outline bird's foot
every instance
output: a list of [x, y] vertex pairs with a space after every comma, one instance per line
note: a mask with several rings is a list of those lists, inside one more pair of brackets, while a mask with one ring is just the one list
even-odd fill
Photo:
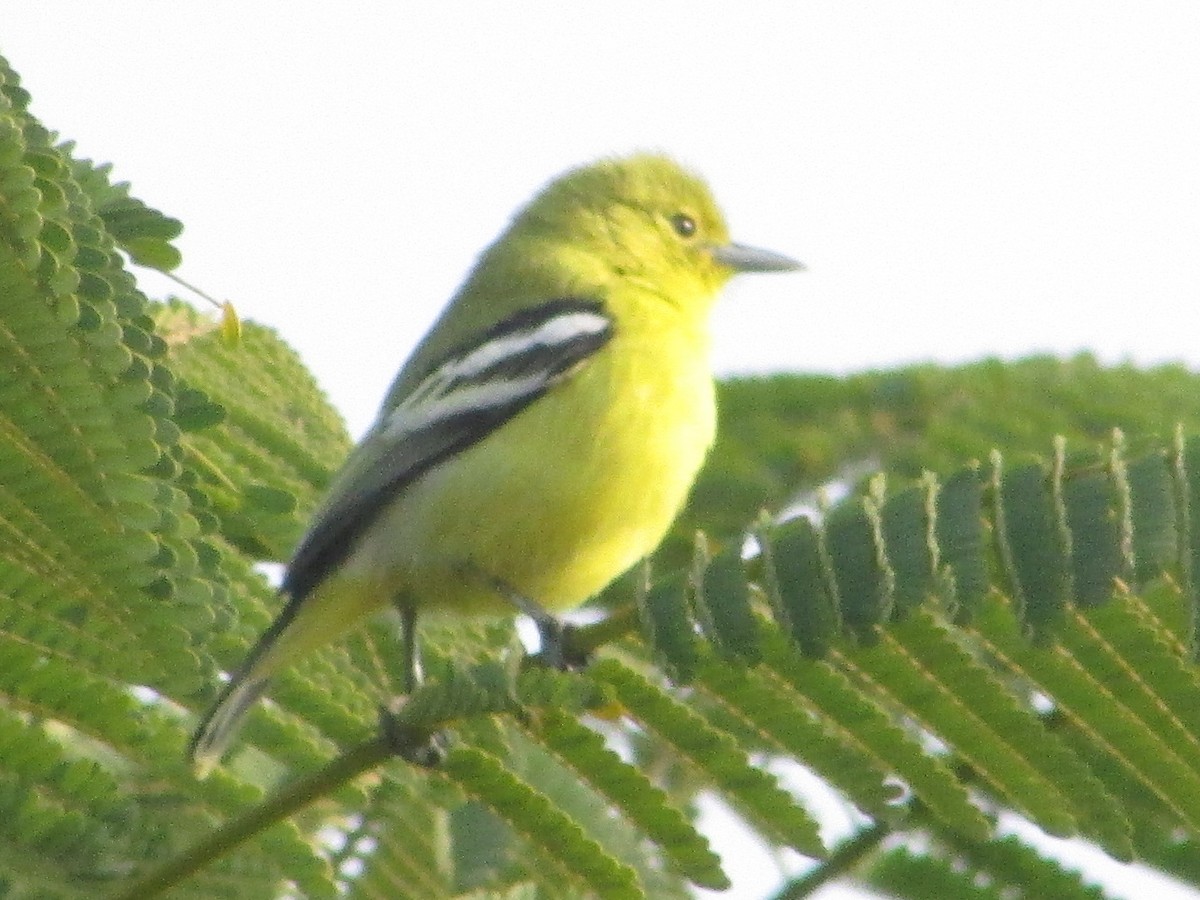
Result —
[[573, 637], [577, 630], [575, 626], [564, 622], [545, 612], [541, 618], [535, 617], [534, 622], [539, 634], [541, 649], [538, 656], [546, 666], [563, 671], [580, 671], [586, 667], [590, 661], [590, 652], [578, 646]]
[[518, 610], [530, 618], [538, 631], [541, 648], [535, 658], [548, 667], [564, 671], [579, 671], [586, 667], [590, 660], [590, 651], [580, 647], [573, 637], [577, 629], [573, 625], [563, 622], [549, 612], [536, 601], [515, 590], [509, 585], [497, 579], [489, 579], [496, 591]]
[[451, 739], [449, 733], [444, 731], [430, 731], [415, 728], [404, 722], [398, 714], [407, 698], [401, 697], [394, 701], [395, 710], [381, 705], [379, 712], [379, 727], [381, 736], [395, 755], [413, 764], [427, 768], [436, 768], [446, 759]]

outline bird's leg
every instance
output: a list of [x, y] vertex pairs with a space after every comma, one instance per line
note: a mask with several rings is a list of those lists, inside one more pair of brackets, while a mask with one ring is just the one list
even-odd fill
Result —
[[424, 682], [424, 675], [416, 633], [416, 609], [410, 604], [400, 605], [399, 611], [401, 619], [401, 635], [403, 650], [405, 658], [404, 662], [403, 681], [405, 693], [410, 695]]
[[445, 732], [427, 732], [415, 730], [402, 724], [398, 715], [407, 699], [424, 681], [416, 630], [416, 611], [412, 603], [396, 602], [401, 621], [401, 639], [404, 656], [403, 680], [405, 695], [394, 700], [390, 707], [380, 706], [380, 732], [395, 754], [412, 763], [427, 767], [438, 766], [445, 758], [448, 740]]
[[547, 666], [564, 671], [577, 671], [585, 668], [589, 661], [588, 654], [573, 646], [571, 635], [575, 626], [563, 622], [545, 609], [533, 599], [522, 594], [498, 579], [489, 579], [495, 590], [519, 611], [530, 618], [537, 629], [541, 645], [540, 655]]

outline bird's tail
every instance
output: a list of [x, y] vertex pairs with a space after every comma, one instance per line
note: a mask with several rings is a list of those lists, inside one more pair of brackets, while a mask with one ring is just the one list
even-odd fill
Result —
[[215, 766], [234, 736], [245, 714], [267, 689], [274, 674], [288, 664], [338, 636], [362, 618], [380, 607], [379, 597], [388, 595], [372, 583], [363, 584], [347, 579], [340, 579], [323, 585], [321, 591], [299, 599], [291, 598], [279, 616], [254, 647], [241, 667], [232, 677], [213, 706], [203, 718], [189, 745], [189, 754], [199, 775], [204, 776]]
[[246, 713], [267, 689], [274, 673], [286, 659], [302, 629], [297, 627], [307, 616], [299, 615], [299, 604], [289, 603], [283, 612], [260, 638], [240, 668], [232, 676], [213, 705], [202, 719], [189, 744], [189, 756], [199, 777], [204, 777], [215, 767], [237, 731]]
[[207, 776], [219, 761], [239, 727], [246, 712], [265, 691], [270, 682], [270, 677], [236, 677], [229, 682], [216, 702], [206, 715], [192, 738], [189, 748], [189, 755], [198, 776], [202, 778]]

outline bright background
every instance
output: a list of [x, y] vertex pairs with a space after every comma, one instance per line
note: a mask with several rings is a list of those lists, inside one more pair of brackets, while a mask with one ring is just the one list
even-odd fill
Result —
[[[803, 276], [757, 276], [736, 281], [717, 314], [716, 368], [723, 373], [785, 369], [842, 373], [910, 362], [1091, 350], [1108, 362], [1200, 361], [1200, 3], [1186, 2], [858, 2], [467, 3], [83, 2], [3, 0], [0, 48], [34, 96], [33, 113], [133, 184], [135, 195], [185, 222], [182, 276], [281, 332], [311, 367], [356, 435], [368, 426], [389, 380], [479, 252], [537, 187], [564, 169], [606, 154], [653, 148], [674, 155], [709, 178], [739, 240], [786, 252], [809, 265]], [[714, 812], [739, 897], [763, 897], [779, 881], [775, 861], [743, 844], [728, 818]], [[1124, 867], [1087, 857], [1084, 867], [1125, 897], [1193, 898]], [[833, 806], [827, 815], [832, 833], [845, 833], [846, 817]], [[142, 283], [154, 295], [168, 292], [167, 282], [147, 276]], [[863, 894], [827, 888], [822, 899]]]

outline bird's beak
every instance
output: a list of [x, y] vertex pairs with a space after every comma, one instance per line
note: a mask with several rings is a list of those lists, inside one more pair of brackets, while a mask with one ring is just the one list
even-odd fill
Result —
[[800, 271], [805, 269], [804, 264], [778, 253], [767, 250], [734, 243], [712, 247], [710, 251], [714, 260], [738, 272], [769, 272]]

